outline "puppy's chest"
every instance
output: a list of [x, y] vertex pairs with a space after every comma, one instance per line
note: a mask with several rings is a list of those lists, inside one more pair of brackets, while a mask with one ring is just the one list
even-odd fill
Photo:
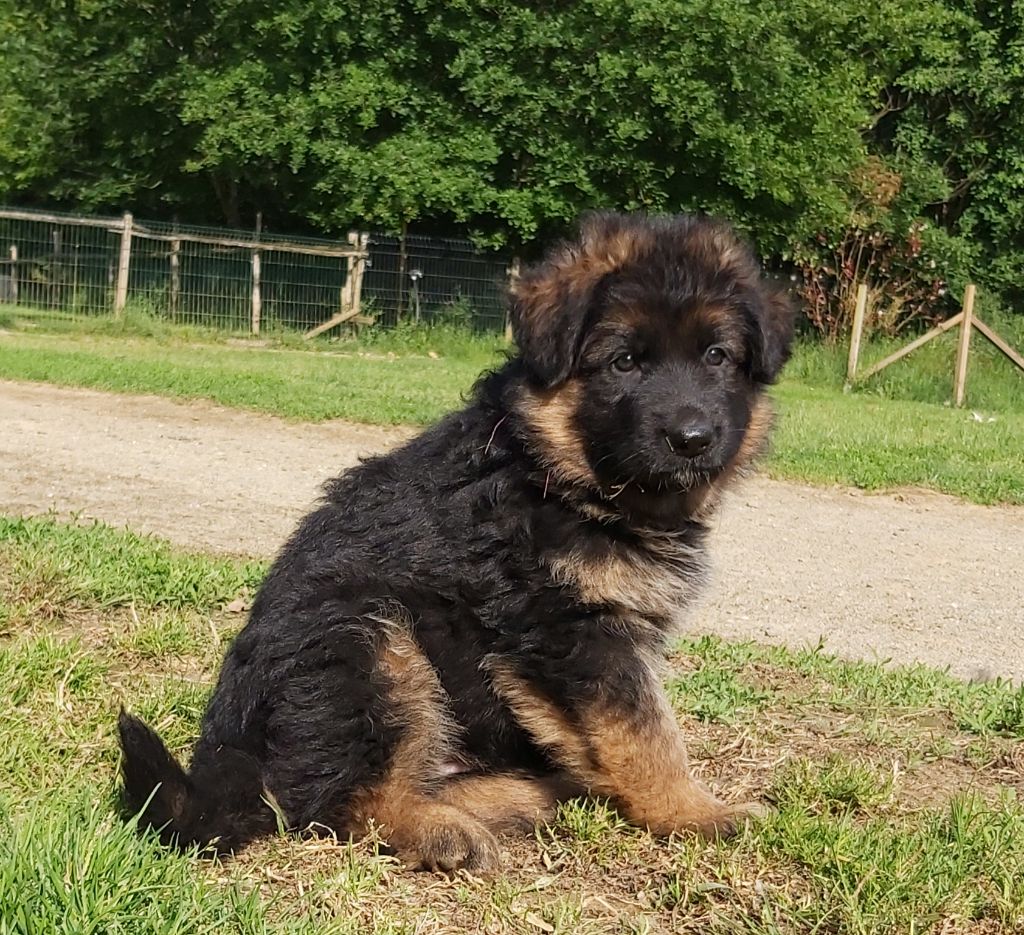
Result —
[[682, 626], [688, 609], [706, 580], [706, 561], [703, 549], [673, 542], [659, 542], [648, 546], [634, 547], [617, 546], [596, 550], [573, 549], [549, 560], [551, 575], [561, 585], [569, 589], [584, 606], [604, 608], [624, 618], [652, 625], [669, 632]]

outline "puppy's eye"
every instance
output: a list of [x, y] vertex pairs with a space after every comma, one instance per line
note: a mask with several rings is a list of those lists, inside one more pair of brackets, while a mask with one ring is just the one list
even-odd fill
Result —
[[634, 356], [630, 353], [625, 353], [619, 355], [611, 361], [611, 365], [615, 370], [621, 373], [626, 373], [635, 370], [638, 365]]
[[716, 345], [707, 349], [704, 355], [705, 362], [712, 366], [718, 366], [725, 362], [729, 357], [728, 353], [725, 348]]

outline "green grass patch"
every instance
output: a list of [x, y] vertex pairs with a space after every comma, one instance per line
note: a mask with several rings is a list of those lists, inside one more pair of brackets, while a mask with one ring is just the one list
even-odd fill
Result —
[[307, 341], [298, 331], [275, 327], [273, 322], [265, 322], [260, 338], [253, 337], [248, 329], [238, 330], [172, 322], [143, 301], [129, 302], [122, 316], [115, 318], [110, 314], [70, 314], [66, 311], [0, 304], [0, 328], [23, 332], [58, 335], [153, 339], [163, 343], [188, 342], [210, 345], [266, 347], [329, 351], [373, 350], [383, 353], [430, 355], [442, 352], [448, 357], [469, 357], [499, 353], [506, 347], [504, 336], [492, 331], [476, 331], [465, 324], [465, 318], [452, 313], [420, 322], [405, 319], [392, 327], [364, 327], [357, 333], [339, 328]]
[[[409, 326], [318, 346], [319, 350], [299, 349], [279, 341], [260, 346], [171, 329], [149, 337], [84, 329], [68, 332], [22, 331], [0, 335], [0, 377], [126, 392], [151, 393], [186, 399], [205, 398], [227, 406], [256, 410], [298, 420], [317, 421], [338, 418], [377, 424], [427, 424], [461, 405], [481, 371], [500, 365], [505, 346], [495, 336], [475, 336], [454, 327], [418, 328]], [[850, 394], [842, 393], [844, 348], [806, 342], [799, 344], [784, 381], [774, 391], [780, 416], [766, 470], [774, 477], [879, 490], [913, 486], [937, 490], [982, 503], [1024, 503], [1024, 376], [979, 344], [967, 410], [950, 409], [945, 346], [937, 343]], [[890, 345], [866, 348], [865, 357], [880, 356]]]
[[669, 696], [677, 710], [683, 711], [707, 722], [733, 723], [739, 716], [755, 714], [770, 698], [770, 692], [751, 684], [738, 676], [734, 670], [716, 664], [709, 660], [694, 672], [671, 679], [667, 685]]
[[197, 872], [194, 859], [152, 847], [140, 847], [135, 828], [115, 815], [109, 795], [94, 796], [84, 787], [69, 799], [52, 793], [40, 795], [26, 807], [16, 809], [0, 802], [0, 934], [78, 935], [85, 933], [129, 932], [144, 935], [189, 935], [231, 933], [254, 935], [266, 931], [266, 912], [257, 892], [252, 886], [218, 885]]
[[[776, 392], [780, 417], [767, 467], [772, 476], [875, 490], [914, 486], [934, 489], [981, 503], [1024, 503], [1024, 375], [977, 334], [973, 341], [967, 405], [962, 411], [950, 407], [956, 336], [946, 334], [844, 395], [847, 347], [816, 342], [801, 341]], [[863, 370], [895, 349], [903, 342], [877, 340], [865, 346], [860, 360]], [[1024, 315], [995, 322], [1010, 342], [1024, 349]]]
[[[122, 702], [146, 718], [182, 753], [192, 744], [225, 644], [243, 618], [218, 609], [237, 585], [252, 585], [259, 569], [248, 562], [178, 552], [156, 540], [107, 529], [5, 519], [0, 547], [0, 601], [8, 620], [0, 650], [0, 935], [48, 933], [358, 933], [465, 932], [612, 935], [661, 932], [714, 933], [1010, 932], [1024, 929], [1024, 814], [1019, 764], [1024, 761], [1024, 694], [1002, 682], [970, 684], [921, 666], [898, 668], [839, 660], [814, 650], [795, 651], [705, 637], [680, 642], [668, 686], [698, 772], [728, 798], [770, 801], [776, 810], [730, 841], [660, 840], [626, 824], [607, 802], [570, 802], [532, 837], [508, 838], [504, 872], [491, 880], [406, 873], [376, 851], [376, 843], [273, 836], [224, 863], [173, 853], [136, 831], [118, 812], [115, 719]], [[60, 559], [47, 571], [53, 600], [44, 607], [36, 597], [38, 555], [81, 551], [81, 560]]]
[[66, 525], [45, 517], [13, 518], [0, 516], [0, 542], [5, 554], [5, 570], [0, 572], [0, 594], [7, 590], [12, 597], [38, 609], [44, 605], [51, 609], [77, 601], [104, 607], [126, 606], [135, 603], [156, 607], [208, 610], [224, 605], [244, 591], [254, 589], [265, 572], [265, 566], [257, 561], [239, 562], [228, 559], [198, 559], [161, 541], [124, 530], [116, 530], [96, 522], [86, 525]]
[[19, 335], [0, 339], [0, 373], [3, 377], [132, 393], [149, 393], [187, 399], [203, 398], [231, 407], [250, 409], [298, 420], [320, 421], [337, 418], [376, 424], [426, 424], [459, 406], [480, 371], [497, 360], [484, 351], [470, 357], [442, 358], [388, 352], [376, 349], [317, 353], [287, 348], [239, 347], [215, 344], [160, 343], [137, 337], [118, 338], [86, 336]]
[[[704, 672], [703, 680], [740, 686], [734, 693], [738, 708], [754, 714], [761, 708], [755, 703], [782, 691], [774, 680], [784, 673], [784, 687], [799, 677], [803, 698], [858, 717], [868, 728], [878, 712], [906, 710], [922, 717], [941, 714], [963, 732], [981, 735], [997, 734], [1024, 740], [1024, 687], [1002, 680], [967, 682], [924, 665], [890, 667], [879, 663], [844, 660], [815, 648], [798, 650], [747, 643], [729, 643], [711, 635], [680, 641], [679, 650], [695, 660], [697, 676]], [[669, 685], [677, 691], [692, 677], [683, 676]]]
[[[893, 834], [892, 816], [859, 821], [849, 815], [832, 815], [826, 820], [806, 815], [802, 810], [786, 809], [766, 830], [764, 844], [792, 858], [810, 879], [813, 893], [829, 893], [829, 903], [816, 921], [828, 924], [827, 930], [845, 932], [1017, 931], [1024, 920], [1024, 910], [1019, 875], [1024, 854], [1015, 838], [1024, 816], [1019, 804], [1007, 798], [994, 807], [971, 795], [958, 796], [942, 808], [923, 812], [915, 822], [903, 824], [899, 834]], [[811, 913], [802, 913], [809, 923]]]
[[978, 422], [972, 412], [904, 400], [885, 400], [787, 381], [775, 390], [780, 416], [765, 469], [773, 477], [858, 487], [870, 491], [914, 486], [933, 489], [980, 503], [1024, 503], [1024, 408], [987, 414]]
[[[922, 402], [947, 406], [952, 399], [955, 356], [958, 340], [958, 329], [954, 330], [930, 342], [871, 378], [858, 381], [855, 391], [856, 396]], [[999, 411], [1019, 411], [1024, 403], [1024, 374], [976, 331], [972, 336], [968, 373], [966, 406], [989, 413]], [[787, 369], [787, 378], [807, 385], [836, 389], [842, 388], [847, 368], [848, 344], [806, 340], [801, 342]], [[862, 375], [874, 364], [907, 344], [915, 335], [909, 335], [901, 339], [876, 338], [862, 345], [858, 369]], [[1012, 346], [1024, 354], [1024, 315], [991, 317], [987, 315], [983, 318]]]
[[876, 769], [838, 754], [827, 754], [823, 760], [801, 758], [781, 765], [770, 785], [767, 796], [781, 808], [794, 807], [817, 814], [831, 815], [857, 813], [888, 802], [892, 793], [892, 777]]

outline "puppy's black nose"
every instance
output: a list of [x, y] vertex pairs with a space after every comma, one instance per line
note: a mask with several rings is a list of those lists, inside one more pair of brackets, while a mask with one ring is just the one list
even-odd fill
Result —
[[710, 422], [703, 416], [695, 415], [681, 422], [671, 430], [665, 433], [666, 440], [671, 450], [676, 454], [682, 457], [693, 458], [704, 452], [711, 444], [714, 438], [714, 429]]

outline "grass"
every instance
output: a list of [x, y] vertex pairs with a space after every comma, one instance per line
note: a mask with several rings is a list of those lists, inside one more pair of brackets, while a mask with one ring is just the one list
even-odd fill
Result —
[[223, 559], [194, 559], [162, 543], [156, 543], [128, 531], [117, 531], [97, 523], [86, 526], [68, 526], [55, 538], [53, 523], [45, 518], [13, 518], [0, 516], [0, 538], [12, 552], [4, 572], [19, 581], [19, 600], [57, 606], [77, 600], [101, 607], [121, 605], [137, 599], [151, 607], [208, 610], [236, 598], [241, 590], [254, 588], [266, 570], [257, 562], [238, 563]]
[[772, 477], [879, 490], [907, 487], [929, 488], [980, 503], [1024, 503], [1024, 408], [988, 411], [976, 418], [973, 412], [907, 400], [893, 400], [807, 385], [787, 378], [775, 391], [780, 416], [765, 469]]
[[152, 721], [178, 752], [188, 751], [226, 641], [243, 622], [232, 599], [254, 585], [260, 565], [175, 551], [159, 541], [97, 526], [68, 526], [46, 519], [4, 520], [0, 526], [0, 736], [0, 934], [52, 933], [394, 933], [721, 933], [992, 933], [1024, 930], [1024, 690], [1000, 682], [970, 684], [921, 666], [895, 669], [834, 659], [813, 648], [796, 651], [702, 638], [681, 642], [672, 657], [669, 688], [699, 773], [733, 800], [758, 799], [774, 804], [774, 813], [729, 842], [659, 841], [628, 825], [604, 802], [567, 802], [556, 821], [529, 838], [507, 838], [506, 871], [491, 880], [404, 873], [369, 842], [275, 836], [222, 863], [168, 852], [117, 813], [114, 720], [122, 702]]
[[[337, 342], [321, 342], [313, 349], [296, 347], [294, 338], [256, 343], [203, 331], [180, 329], [144, 316], [129, 316], [124, 323], [52, 321], [13, 317], [7, 310], [9, 331], [0, 335], [0, 377], [194, 399], [200, 398], [308, 422], [337, 418], [380, 424], [427, 424], [461, 404], [480, 371], [500, 363], [505, 346], [495, 336], [474, 336], [455, 327], [401, 328]], [[842, 391], [846, 349], [802, 341], [775, 394], [781, 416], [766, 470], [773, 477], [878, 490], [913, 486], [933, 489], [982, 503], [1024, 503], [1024, 376], [978, 338], [974, 344], [967, 410], [948, 407], [955, 337], [946, 335], [848, 395]], [[870, 344], [861, 356], [865, 367], [891, 350], [891, 343]], [[1009, 339], [1024, 347], [1024, 324], [997, 323]]]
[[468, 356], [437, 357], [375, 347], [316, 353], [282, 346], [267, 348], [126, 336], [20, 334], [0, 339], [0, 376], [122, 392], [155, 394], [188, 399], [205, 398], [227, 406], [256, 410], [298, 420], [317, 421], [338, 418], [377, 424], [427, 424], [459, 405], [478, 373], [497, 359], [491, 350], [481, 346]]

